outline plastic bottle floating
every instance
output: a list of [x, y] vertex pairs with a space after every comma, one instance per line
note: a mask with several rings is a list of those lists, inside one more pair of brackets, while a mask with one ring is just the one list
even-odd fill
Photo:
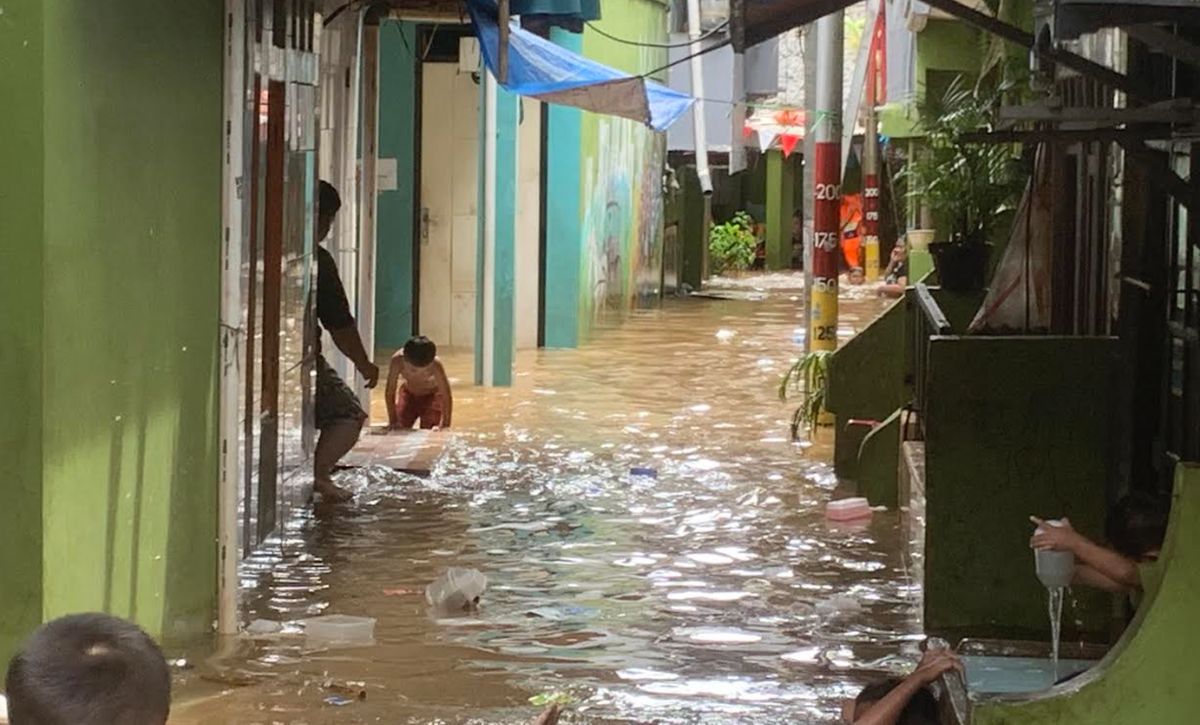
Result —
[[476, 569], [453, 567], [447, 570], [436, 580], [426, 588], [426, 600], [434, 609], [444, 612], [469, 612], [478, 608], [481, 597], [488, 585], [487, 577]]
[[872, 509], [867, 499], [859, 496], [831, 501], [827, 504], [825, 512], [826, 518], [832, 521], [854, 521], [869, 518], [872, 514]]

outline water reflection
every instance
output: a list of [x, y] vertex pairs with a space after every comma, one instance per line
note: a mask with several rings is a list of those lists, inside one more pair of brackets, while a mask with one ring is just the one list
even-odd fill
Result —
[[[180, 722], [529, 722], [531, 694], [563, 690], [577, 698], [572, 717], [587, 722], [812, 722], [836, 720], [841, 698], [855, 691], [870, 671], [894, 669], [919, 627], [915, 588], [903, 572], [898, 517], [884, 512], [862, 527], [836, 527], [825, 522], [821, 509], [837, 485], [829, 465], [829, 439], [802, 447], [786, 439], [790, 411], [774, 397], [778, 379], [799, 349], [792, 332], [802, 324], [793, 290], [772, 280], [762, 300], [679, 300], [638, 316], [578, 351], [547, 351], [523, 356], [513, 389], [485, 390], [468, 387], [469, 358], [451, 355], [447, 360], [456, 388], [458, 438], [433, 476], [426, 482], [372, 469], [346, 475], [359, 500], [350, 508], [310, 514], [286, 528], [279, 556], [256, 559], [244, 572], [246, 618], [288, 622], [328, 612], [378, 617], [374, 647], [305, 653], [302, 639], [285, 635], [258, 640], [235, 660], [242, 673], [267, 678], [182, 711]], [[492, 582], [479, 613], [435, 620], [424, 605], [423, 587], [448, 566], [474, 566]], [[871, 298], [843, 301], [842, 334], [851, 335], [881, 309]], [[368, 698], [338, 708], [325, 702], [330, 683], [362, 683]], [[654, 469], [656, 476], [629, 474], [634, 467]]]

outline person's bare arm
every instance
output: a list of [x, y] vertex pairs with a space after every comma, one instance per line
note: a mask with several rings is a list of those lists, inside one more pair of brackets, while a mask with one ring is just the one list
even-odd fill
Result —
[[1063, 519], [1061, 526], [1044, 525], [1044, 521], [1032, 516], [1030, 520], [1039, 526], [1031, 538], [1030, 544], [1033, 549], [1069, 551], [1082, 563], [1125, 590], [1141, 588], [1141, 581], [1136, 562], [1117, 552], [1097, 544], [1073, 529], [1067, 519]]
[[1092, 567], [1085, 565], [1077, 565], [1073, 583], [1109, 592], [1122, 594], [1130, 592], [1130, 588], [1111, 579]]
[[441, 428], [449, 428], [452, 422], [453, 402], [453, 396], [450, 384], [441, 361], [435, 359], [434, 363], [435, 367], [434, 372], [439, 392], [442, 397], [443, 405]]
[[959, 659], [952, 653], [945, 651], [926, 652], [916, 670], [880, 700], [869, 707], [863, 715], [854, 719], [854, 725], [896, 725], [906, 705], [920, 689], [932, 683], [945, 672], [962, 667]]
[[879, 294], [886, 296], [896, 298], [903, 296], [907, 287], [907, 277], [898, 277], [895, 283], [885, 283], [879, 287]]
[[356, 326], [350, 326], [330, 331], [330, 335], [336, 346], [355, 366], [364, 379], [368, 388], [374, 388], [379, 378], [379, 368], [372, 362], [367, 354]]
[[398, 384], [401, 374], [403, 355], [403, 351], [397, 351], [390, 360], [388, 376], [385, 386], [385, 394], [389, 423], [389, 428], [395, 428], [398, 424], [396, 409], [396, 397], [398, 389]]

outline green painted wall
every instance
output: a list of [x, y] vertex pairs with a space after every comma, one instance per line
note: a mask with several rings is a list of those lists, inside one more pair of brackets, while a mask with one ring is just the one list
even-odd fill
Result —
[[900, 447], [903, 433], [902, 426], [906, 412], [898, 408], [876, 427], [870, 430], [863, 439], [858, 453], [857, 490], [858, 495], [866, 497], [873, 506], [885, 506], [895, 511], [899, 505], [899, 475]]
[[[656, 303], [661, 282], [663, 210], [662, 176], [666, 153], [665, 137], [631, 120], [583, 113], [581, 124], [581, 212], [582, 216], [579, 303], [580, 338], [586, 340], [595, 324], [622, 316], [635, 307]], [[610, 35], [643, 43], [664, 43], [667, 38], [667, 6], [655, 0], [611, 0], [604, 5], [604, 17], [596, 25]], [[586, 57], [630, 73], [646, 73], [666, 64], [666, 49], [619, 43], [589, 29], [584, 31], [582, 49]]]
[[862, 419], [882, 421], [909, 400], [910, 393], [905, 384], [905, 357], [897, 352], [904, 349], [906, 337], [906, 309], [904, 300], [897, 300], [857, 335], [836, 351], [830, 362], [827, 407], [838, 419], [835, 437], [835, 471], [840, 478], [854, 480], [858, 478], [857, 464], [860, 445], [870, 428], [860, 426], [847, 427], [847, 420]]
[[0, 663], [6, 663], [20, 640], [40, 622], [42, 607], [42, 431], [44, 423], [42, 400], [42, 349], [44, 330], [42, 305], [44, 252], [43, 169], [43, 0], [18, 0], [5, 4], [0, 30], [0, 98], [22, 100], [5, 112], [3, 164], [5, 171], [0, 176], [0, 310], [4, 310], [0, 331], [0, 396], [6, 411], [0, 415], [0, 474], [6, 498], [0, 512], [0, 572], [4, 572], [0, 599]]
[[[1104, 393], [1116, 389], [1117, 348], [1115, 339], [1089, 338], [965, 337], [934, 339], [930, 345], [928, 369], [929, 396], [925, 412], [926, 507], [925, 629], [951, 639], [964, 636], [1047, 640], [1049, 633], [1044, 589], [1034, 576], [1032, 555], [1028, 547], [1029, 515], [1068, 516], [1081, 532], [1101, 539], [1106, 495], [1115, 464], [1112, 444], [1115, 397]], [[1108, 630], [1109, 600], [1095, 592], [1077, 590], [1078, 607], [1064, 614], [1064, 637], [1073, 638], [1081, 633], [1101, 639]]]
[[796, 205], [796, 187], [801, 184], [801, 170], [794, 157], [785, 158], [782, 151], [773, 150], [766, 153], [766, 176], [765, 180], [766, 204], [766, 267], [772, 270], [790, 269], [792, 256], [792, 220]]
[[929, 87], [928, 71], [957, 71], [973, 75], [979, 72], [984, 45], [979, 30], [962, 21], [930, 19], [923, 30], [917, 35], [916, 76], [918, 92], [923, 94]]
[[1200, 600], [1200, 467], [1195, 464], [1178, 467], [1172, 517], [1163, 554], [1163, 578], [1157, 597], [1144, 603], [1114, 650], [1092, 671], [1063, 685], [1031, 697], [987, 700], [976, 705], [973, 721], [976, 725], [1049, 725], [1055, 723], [1088, 723], [1094, 725], [1123, 725], [1139, 723], [1162, 725], [1187, 725], [1196, 721], [1200, 706], [1200, 688], [1196, 687], [1196, 652], [1200, 650], [1200, 630], [1195, 626], [1196, 602]]
[[[581, 262], [581, 191], [580, 155], [566, 150], [580, 148], [582, 112], [575, 108], [551, 104], [547, 108], [546, 144], [553, 152], [547, 154], [546, 190], [545, 308], [542, 312], [545, 323], [545, 346], [555, 348], [570, 348], [578, 345], [580, 329], [579, 310]], [[560, 46], [578, 53], [582, 51], [582, 35], [556, 28], [551, 31], [551, 39]]]
[[398, 172], [398, 189], [379, 192], [377, 204], [376, 317], [376, 346], [382, 349], [393, 349], [401, 346], [413, 333], [414, 272], [413, 268], [414, 204], [415, 186], [412, 173], [415, 169], [416, 77], [417, 65], [413, 50], [416, 46], [416, 26], [412, 23], [385, 19], [379, 30], [379, 89], [378, 152], [380, 159], [395, 159]]
[[[5, 533], [20, 531], [24, 538], [16, 552], [28, 561], [8, 571], [0, 616], [6, 627], [0, 646], [10, 646], [12, 630], [70, 612], [102, 609], [137, 620], [153, 633], [171, 639], [209, 631], [214, 616], [217, 453], [217, 332], [220, 286], [223, 3], [219, 0], [175, 4], [138, 0], [98, 4], [81, 0], [48, 0], [40, 5], [44, 21], [40, 35], [33, 3], [7, 4], [2, 42], [12, 46], [11, 28], [21, 32], [21, 79], [5, 77], [5, 90], [20, 84], [24, 100], [8, 114], [22, 132], [20, 176], [6, 174], [0, 204], [22, 207], [11, 219], [4, 213], [4, 239], [15, 233], [22, 244], [2, 274], [20, 273], [23, 281], [0, 292], [26, 311], [6, 340], [2, 371], [9, 402], [29, 412], [21, 437], [3, 427], [6, 474], [15, 465], [19, 495], [5, 506]], [[17, 572], [23, 595], [9, 597], [9, 572]]]

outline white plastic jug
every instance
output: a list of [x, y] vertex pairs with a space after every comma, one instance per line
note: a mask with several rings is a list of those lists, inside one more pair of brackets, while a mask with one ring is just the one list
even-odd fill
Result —
[[[1074, 554], [1068, 551], [1035, 550], [1035, 570], [1040, 581], [1049, 589], [1064, 588], [1070, 586], [1074, 578], [1076, 567]], [[1043, 526], [1049, 526], [1062, 527], [1062, 522], [1055, 520], [1049, 520], [1044, 522]]]
[[475, 608], [487, 587], [488, 581], [485, 575], [475, 569], [451, 567], [426, 588], [426, 600], [432, 607], [446, 612], [469, 611]]

